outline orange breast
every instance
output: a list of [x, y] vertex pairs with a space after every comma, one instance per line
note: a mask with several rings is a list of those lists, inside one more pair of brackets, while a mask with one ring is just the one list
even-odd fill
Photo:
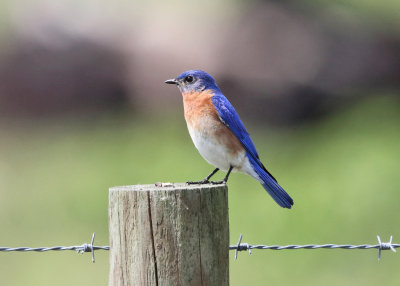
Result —
[[189, 126], [195, 129], [200, 128], [201, 121], [208, 119], [213, 119], [214, 117], [218, 117], [215, 108], [212, 103], [211, 99], [214, 94], [212, 92], [205, 91], [201, 92], [191, 92], [183, 93], [184, 111], [186, 121]]
[[183, 97], [185, 118], [188, 126], [200, 133], [205, 137], [211, 140], [215, 140], [220, 144], [226, 147], [226, 150], [233, 155], [243, 151], [244, 149], [241, 143], [228, 127], [221, 122], [218, 113], [211, 100], [214, 95], [211, 91], [204, 91], [202, 92], [193, 92], [183, 93]]

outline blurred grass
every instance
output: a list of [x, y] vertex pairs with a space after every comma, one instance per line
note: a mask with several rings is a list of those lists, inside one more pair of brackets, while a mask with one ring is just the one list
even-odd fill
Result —
[[[75, 245], [90, 241], [91, 232], [96, 232], [96, 245], [108, 245], [107, 207], [109, 187], [117, 185], [152, 183], [159, 181], [181, 182], [191, 179], [202, 179], [212, 168], [198, 154], [191, 142], [182, 115], [166, 114], [144, 114], [135, 116], [119, 118], [108, 116], [95, 120], [74, 119], [50, 122], [25, 122], [18, 127], [3, 120], [0, 129], [0, 246], [36, 246]], [[230, 224], [231, 244], [236, 243], [240, 233], [244, 234], [243, 241], [254, 244], [363, 243], [375, 243], [377, 233], [386, 241], [392, 233], [396, 242], [400, 242], [400, 232], [398, 228], [400, 200], [398, 173], [400, 169], [400, 127], [399, 103], [396, 97], [382, 95], [373, 99], [367, 99], [360, 105], [349, 107], [340, 113], [312, 125], [291, 130], [279, 130], [247, 124], [264, 163], [295, 200], [295, 207], [290, 211], [279, 208], [256, 181], [242, 174], [234, 174], [229, 181]], [[376, 250], [352, 251], [338, 250], [254, 251], [251, 257], [245, 252], [240, 253], [237, 262], [231, 252], [231, 285], [284, 285], [288, 284], [301, 285], [397, 285], [400, 278], [398, 256], [384, 251], [382, 260], [378, 263]], [[108, 253], [97, 251], [95, 264], [91, 264], [89, 254], [80, 257], [72, 252], [24, 253], [0, 253], [0, 271], [1, 285], [107, 285], [108, 269]]]
[[[400, 1], [394, 0], [384, 0], [380, 1], [366, 0], [337, 0], [333, 1], [325, 0], [302, 0], [301, 3], [306, 4], [321, 12], [324, 11], [329, 11], [329, 15], [342, 18], [343, 22], [343, 16], [347, 16], [347, 21], [353, 21], [353, 17], [357, 18], [361, 17], [367, 25], [374, 30], [378, 29], [387, 32], [398, 33], [400, 21], [399, 13], [400, 9]], [[299, 2], [293, 2], [297, 4]]]

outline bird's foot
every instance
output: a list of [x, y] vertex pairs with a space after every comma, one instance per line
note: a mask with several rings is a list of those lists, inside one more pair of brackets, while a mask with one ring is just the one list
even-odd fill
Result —
[[189, 185], [198, 184], [207, 184], [211, 182], [207, 179], [204, 179], [200, 181], [189, 181], [185, 182]]
[[216, 185], [219, 184], [226, 184], [226, 180], [221, 180], [219, 181], [210, 181], [209, 183]]
[[225, 180], [215, 181], [210, 181], [206, 179], [204, 179], [200, 181], [191, 181], [185, 182], [189, 185], [198, 184], [211, 184], [215, 185], [222, 184], [226, 184], [226, 181]]

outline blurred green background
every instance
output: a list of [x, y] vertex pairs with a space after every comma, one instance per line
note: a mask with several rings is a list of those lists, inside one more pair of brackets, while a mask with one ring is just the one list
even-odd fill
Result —
[[[399, 1], [386, 0], [376, 3], [369, 1], [231, 1], [191, 3], [180, 1], [138, 3], [134, 1], [3, 1], [0, 5], [0, 113], [0, 247], [78, 245], [89, 242], [92, 233], [96, 232], [95, 245], [108, 245], [107, 209], [108, 205], [108, 188], [113, 186], [201, 179], [212, 170], [193, 146], [185, 125], [181, 97], [175, 88], [163, 85], [163, 81], [191, 68], [201, 68], [212, 73], [222, 90], [237, 108], [259, 151], [262, 161], [295, 200], [293, 210], [280, 209], [256, 181], [242, 174], [231, 175], [229, 183], [230, 244], [236, 243], [241, 232], [244, 236], [243, 241], [252, 244], [376, 244], [377, 233], [386, 242], [392, 234], [395, 242], [400, 242], [400, 183], [398, 179], [400, 168], [400, 56]], [[397, 285], [400, 280], [399, 257], [388, 251], [383, 252], [381, 261], [377, 261], [377, 250], [254, 250], [251, 256], [242, 251], [234, 262], [234, 252], [230, 253], [230, 285]], [[0, 253], [0, 285], [108, 285], [108, 252], [96, 251], [96, 264], [90, 263], [90, 254], [78, 255], [73, 252], [19, 253]]]

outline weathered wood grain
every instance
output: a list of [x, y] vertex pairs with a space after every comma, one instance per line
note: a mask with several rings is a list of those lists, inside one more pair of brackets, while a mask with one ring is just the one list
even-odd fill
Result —
[[229, 264], [228, 260], [229, 234], [228, 205], [228, 191], [226, 185], [197, 185], [175, 184], [167, 187], [157, 187], [153, 185], [141, 185], [118, 187], [111, 188], [109, 194], [110, 269], [108, 285], [229, 285]]

